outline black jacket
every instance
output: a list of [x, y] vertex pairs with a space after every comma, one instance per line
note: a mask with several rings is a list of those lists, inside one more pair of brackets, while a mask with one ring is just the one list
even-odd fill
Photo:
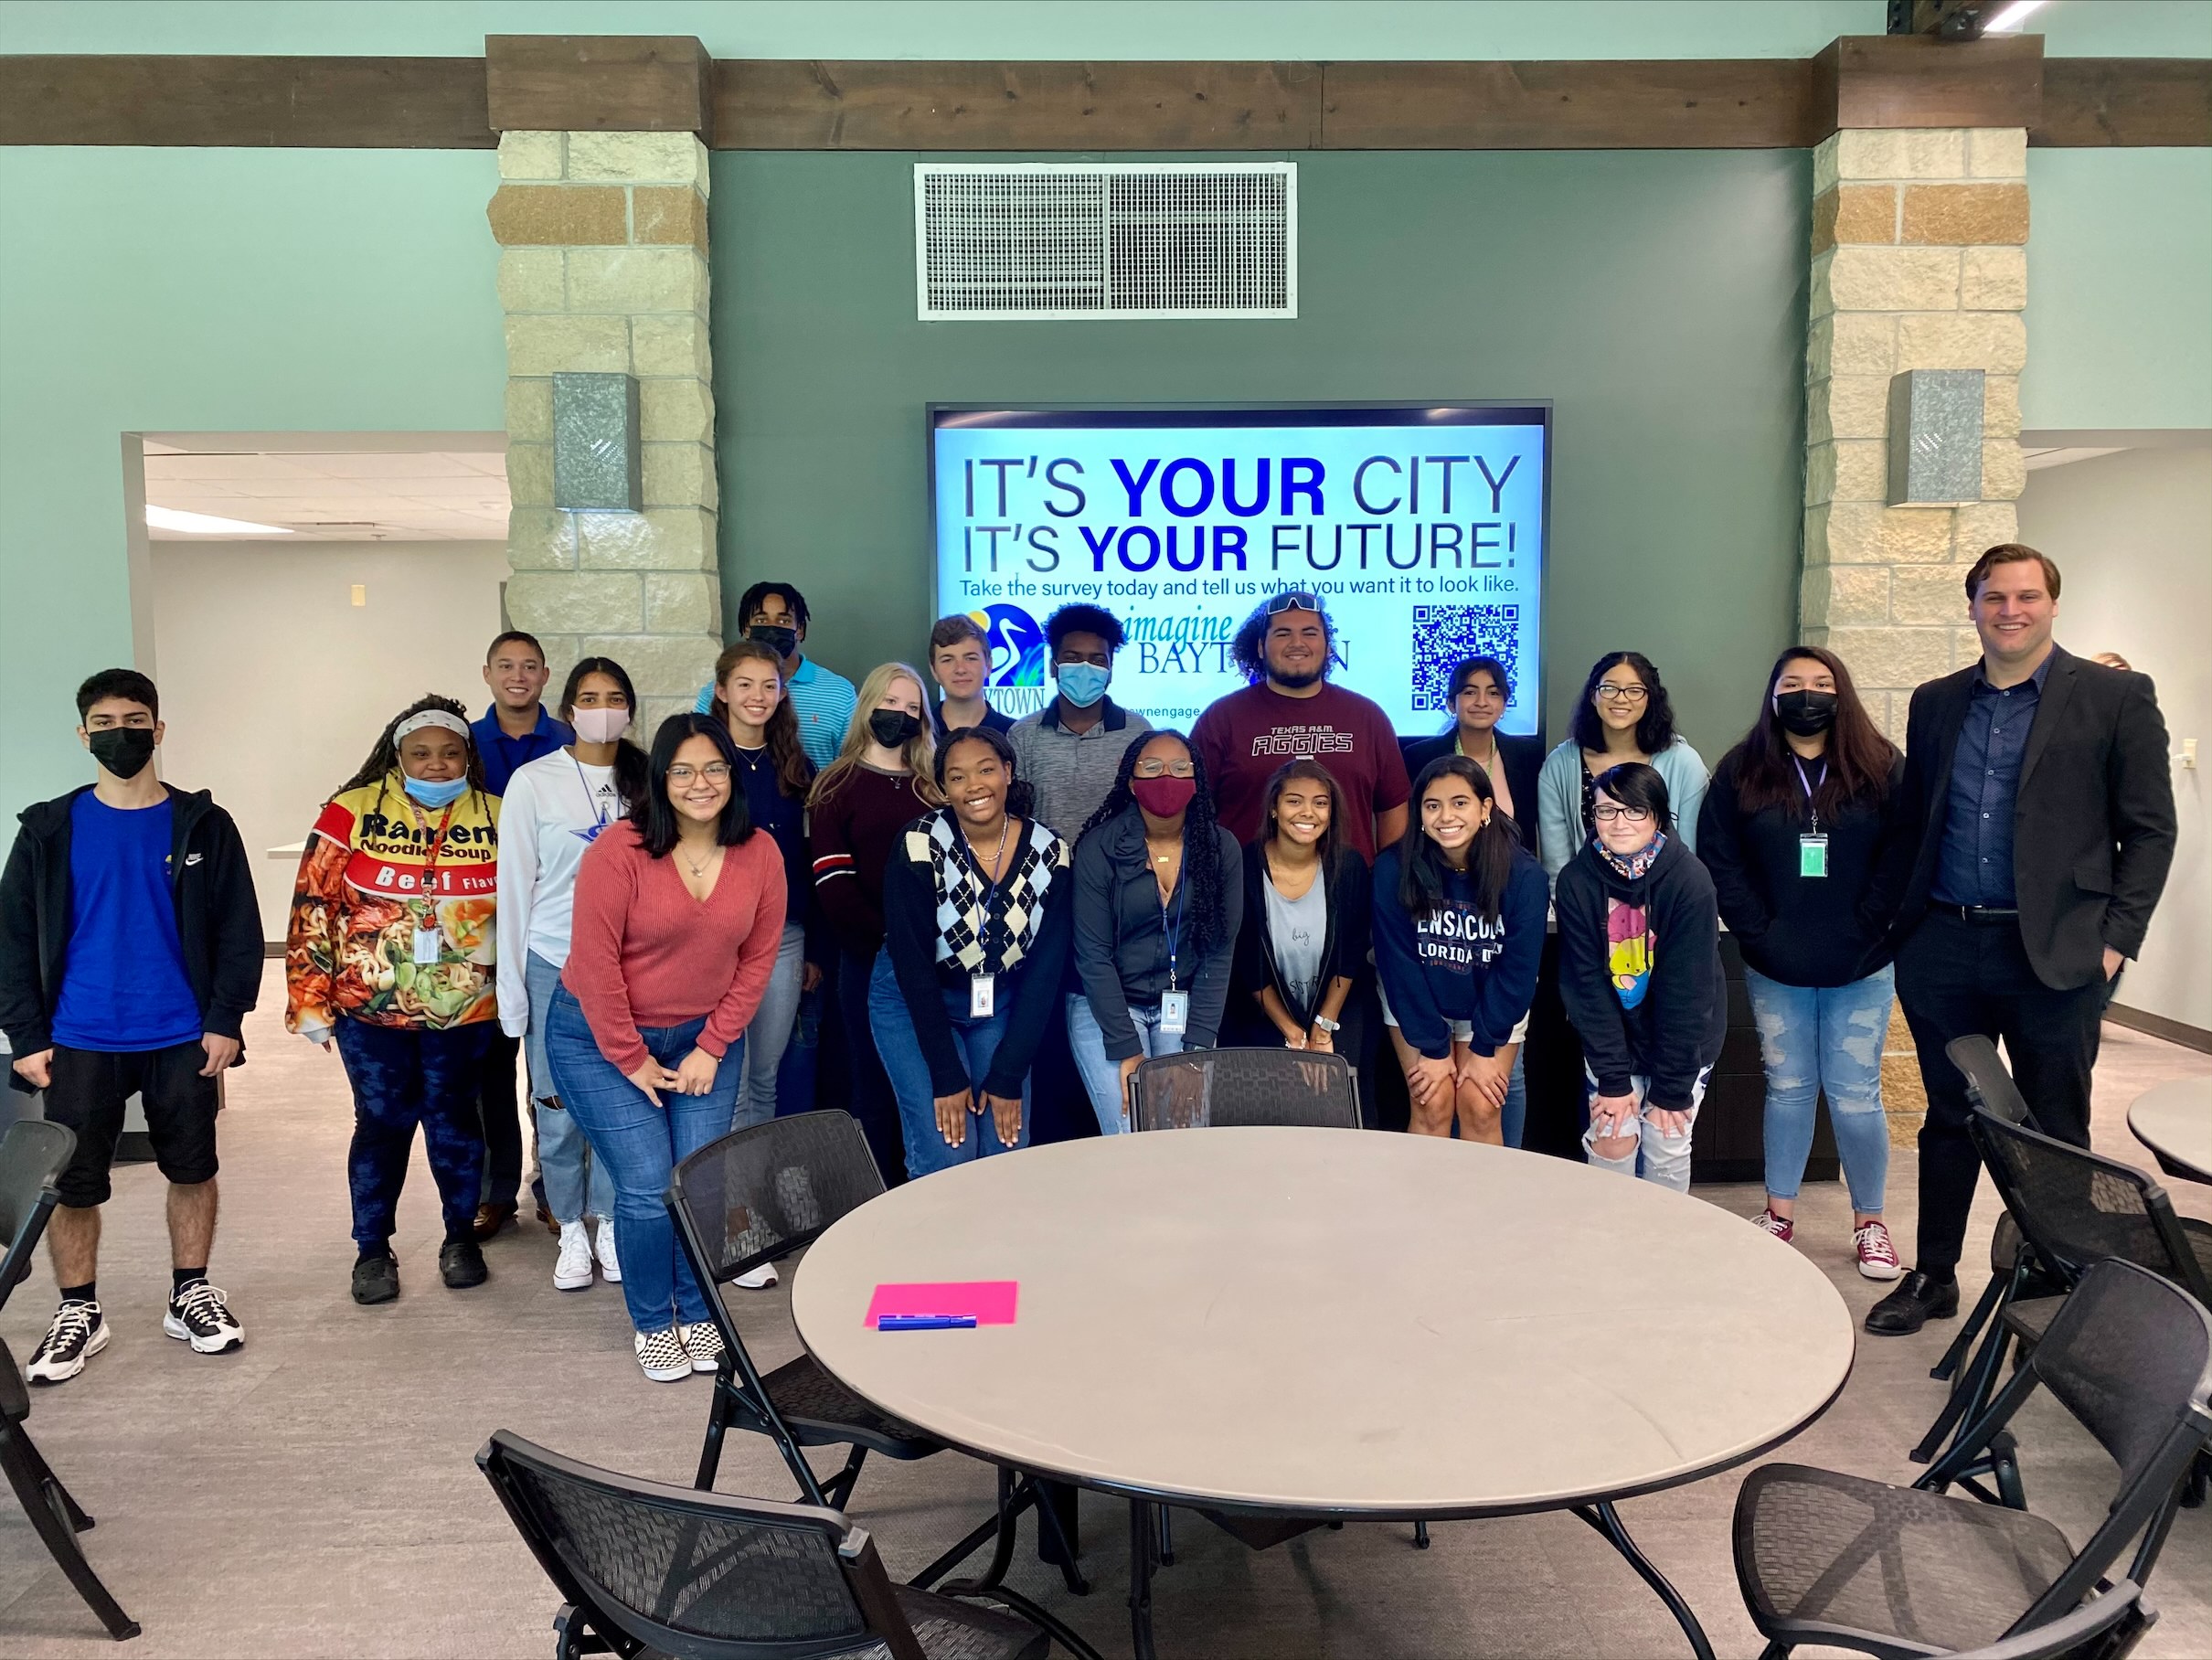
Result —
[[[1264, 1029], [1271, 1040], [1281, 1040], [1256, 1001], [1260, 991], [1271, 987], [1300, 1027], [1310, 1029], [1315, 1009], [1303, 1007], [1286, 987], [1277, 967], [1264, 889], [1267, 868], [1263, 838], [1248, 846], [1242, 853], [1242, 918], [1234, 954], [1230, 996], [1236, 1018], [1227, 1023], [1240, 1034]], [[1321, 874], [1324, 893], [1326, 929], [1317, 981], [1324, 995], [1334, 977], [1356, 979], [1367, 971], [1372, 884], [1367, 866], [1356, 849], [1340, 842]]]
[[[1726, 1036], [1728, 1010], [1713, 884], [1704, 867], [1679, 839], [1670, 839], [1649, 872], [1634, 881], [1619, 876], [1593, 844], [1585, 846], [1559, 873], [1555, 896], [1559, 947], [1559, 988], [1566, 1010], [1581, 1041], [1587, 1068], [1604, 1095], [1627, 1094], [1632, 1075], [1649, 1078], [1648, 1106], [1683, 1112], [1691, 1105], [1697, 1074], [1717, 1059]], [[1615, 984], [1616, 972], [1637, 968], [1647, 929], [1652, 955], [1645, 992], [1635, 1008], [1624, 1008]], [[1643, 909], [1645, 924], [1623, 942], [1616, 961], [1612, 902]], [[1619, 930], [1628, 933], [1632, 910]]]
[[[1143, 1052], [1127, 1010], [1131, 1004], [1156, 1006], [1169, 981], [1169, 952], [1157, 888], [1146, 852], [1143, 818], [1133, 805], [1084, 835], [1075, 851], [1074, 960], [1109, 1058], [1118, 1061]], [[1218, 826], [1225, 937], [1201, 959], [1194, 949], [1196, 916], [1186, 903], [1179, 908], [1176, 985], [1191, 995], [1186, 1048], [1215, 1048], [1225, 1008], [1244, 894], [1239, 846], [1228, 831]]]
[[[1539, 777], [1547, 751], [1540, 737], [1515, 736], [1499, 733], [1495, 740], [1514, 804], [1512, 818], [1526, 847], [1534, 854], [1537, 850], [1536, 813]], [[1421, 771], [1434, 760], [1455, 753], [1456, 728], [1442, 734], [1405, 745], [1404, 753], [1409, 780], [1418, 780]], [[1419, 804], [1411, 804], [1412, 829], [1419, 829]]]
[[1807, 815], [1771, 806], [1747, 815], [1741, 806], [1738, 782], [1741, 748], [1731, 750], [1716, 769], [1701, 811], [1696, 852], [1715, 885], [1721, 917], [1738, 941], [1746, 964], [1770, 979], [1798, 987], [1840, 987], [1874, 974], [1890, 960], [1888, 940], [1916, 846], [1910, 822], [1899, 813], [1904, 761], [1898, 757], [1881, 801], [1853, 800], [1835, 820], [1822, 819], [1819, 830], [1827, 836], [1825, 877], [1801, 876], [1801, 836], [1812, 826]]
[[[166, 785], [173, 809], [170, 878], [184, 966], [207, 1032], [240, 1039], [243, 1016], [257, 1002], [263, 961], [261, 919], [247, 856], [234, 822], [207, 792], [186, 792]], [[87, 787], [26, 809], [0, 882], [0, 1025], [16, 1059], [52, 1048], [50, 1022], [59, 999], [73, 919], [70, 848], [73, 802]], [[9, 1083], [27, 1091], [33, 1087], [11, 1071]]]
[[[2015, 807], [2015, 881], [2022, 941], [2038, 980], [2058, 991], [2092, 984], [2102, 979], [2102, 950], [2109, 945], [2129, 959], [2138, 955], [2173, 859], [2177, 832], [2165, 728], [2149, 676], [2097, 665], [2054, 647], [2024, 758]], [[1900, 938], [1920, 920], [1930, 899], [1944, 835], [1950, 776], [1978, 664], [1916, 688], [1910, 703], [1902, 807], [1908, 823], [1916, 827], [1918, 847], [1898, 925]]]

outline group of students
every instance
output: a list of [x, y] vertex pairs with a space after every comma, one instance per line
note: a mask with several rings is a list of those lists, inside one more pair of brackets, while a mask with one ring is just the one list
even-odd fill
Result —
[[[630, 676], [604, 656], [573, 665], [552, 714], [537, 705], [547, 666], [529, 635], [502, 634], [484, 670], [495, 704], [479, 721], [437, 696], [402, 709], [316, 821], [299, 870], [286, 950], [289, 1029], [339, 1051], [355, 1097], [353, 1296], [366, 1304], [398, 1295], [394, 1210], [418, 1123], [445, 1211], [441, 1274], [454, 1288], [482, 1283], [493, 1120], [514, 1120], [512, 1039], [525, 1042], [548, 1221], [560, 1233], [556, 1285], [620, 1280], [645, 1376], [665, 1381], [716, 1367], [720, 1340], [661, 1202], [674, 1165], [721, 1135], [775, 1115], [779, 1069], [807, 998], [835, 997], [853, 1063], [851, 1105], [888, 1176], [912, 1178], [1027, 1144], [1038, 1046], [1061, 1025], [1101, 1134], [1128, 1129], [1130, 1079], [1144, 1059], [1218, 1045], [1279, 1045], [1365, 1060], [1372, 1007], [1405, 1078], [1413, 1133], [1519, 1145], [1526, 1115], [1523, 1042], [1555, 913], [1560, 995], [1583, 1052], [1588, 1161], [1686, 1191], [1695, 1123], [1728, 1027], [1719, 927], [1738, 935], [1767, 1072], [1765, 1229], [1787, 1240], [1824, 1092], [1851, 1192], [1856, 1267], [1877, 1281], [1903, 1273], [1881, 1214], [1888, 1142], [1879, 1069], [1896, 956], [1946, 914], [1969, 930], [2006, 924], [2041, 1006], [2004, 953], [1918, 951], [1926, 997], [1906, 1002], [1930, 1083], [1919, 1270], [1868, 1318], [1873, 1331], [1908, 1330], [1954, 1305], [1964, 1092], [1938, 1085], [1950, 1028], [2001, 1028], [2025, 1073], [2079, 1094], [2081, 1137], [2101, 984], [2139, 944], [2172, 850], [2172, 809], [2141, 776], [2158, 714], [2144, 678], [2079, 661], [2050, 644], [2058, 576], [2044, 555], [2009, 545], [1985, 554], [1965, 584], [1985, 661], [1915, 696], [1961, 704], [1964, 729], [1915, 743], [1913, 769], [1877, 729], [1834, 653], [1796, 645], [1775, 661], [1749, 730], [1712, 772], [1678, 732], [1657, 667], [1632, 651], [1601, 657], [1554, 751], [1496, 730], [1515, 691], [1502, 664], [1477, 656], [1452, 675], [1450, 730], [1403, 749], [1379, 706], [1330, 679], [1341, 657], [1324, 601], [1296, 590], [1263, 601], [1231, 645], [1249, 683], [1180, 731], [1156, 729], [1109, 696], [1122, 625], [1100, 606], [1064, 606], [1045, 625], [1054, 697], [1018, 722], [988, 704], [989, 643], [969, 616], [941, 618], [929, 638], [935, 708], [920, 670], [887, 662], [855, 686], [804, 655], [808, 607], [788, 583], [756, 584], [697, 706], [636, 743]], [[2043, 913], [2009, 891], [2012, 848], [1990, 838], [2033, 766], [2011, 699], [2037, 691], [2054, 727], [2053, 665], [2075, 697], [2062, 754], [2119, 744], [2081, 834], [2106, 859], [2099, 983], [2037, 960]], [[252, 993], [239, 963], [195, 974], [193, 949], [162, 995], [207, 1027], [168, 1061], [112, 1057], [103, 1078], [193, 1072], [209, 1099]], [[131, 778], [106, 710], [127, 730], [159, 728], [151, 684], [112, 670], [79, 697], [101, 782], [76, 797], [80, 854]], [[36, 1084], [51, 1045], [50, 1114], [80, 1046], [73, 950], [60, 1018], [4, 1012], [18, 1073]], [[161, 1128], [148, 1088], [148, 1122], [171, 1183], [186, 1184], [197, 1142]], [[180, 1237], [177, 1296], [206, 1305], [205, 1240]], [[40, 1352], [60, 1376], [93, 1349], [81, 1315]], [[202, 796], [200, 809], [144, 835], [183, 848], [185, 819], [237, 836]], [[98, 1171], [64, 1192], [64, 1207], [105, 1197], [104, 1154]], [[212, 1230], [212, 1113], [204, 1159]]]

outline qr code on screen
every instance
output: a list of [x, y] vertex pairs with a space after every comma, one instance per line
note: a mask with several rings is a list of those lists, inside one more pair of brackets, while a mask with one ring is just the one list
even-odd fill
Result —
[[1515, 604], [1495, 605], [1426, 605], [1413, 608], [1411, 709], [1420, 712], [1448, 712], [1451, 674], [1457, 664], [1472, 656], [1489, 656], [1504, 666], [1510, 685], [1518, 687], [1518, 607]]

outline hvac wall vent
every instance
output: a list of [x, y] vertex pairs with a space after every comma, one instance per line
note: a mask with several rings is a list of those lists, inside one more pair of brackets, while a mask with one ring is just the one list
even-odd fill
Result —
[[1296, 316], [1296, 166], [1295, 163], [920, 165], [914, 168], [919, 317], [924, 320], [1117, 318], [1288, 318]]

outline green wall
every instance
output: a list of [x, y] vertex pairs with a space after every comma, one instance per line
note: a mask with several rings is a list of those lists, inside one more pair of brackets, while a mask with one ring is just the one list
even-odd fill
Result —
[[1555, 730], [1590, 662], [1604, 649], [1639, 647], [1661, 665], [1690, 739], [1714, 759], [1749, 721], [1759, 677], [1792, 627], [1800, 538], [1808, 158], [1801, 153], [1320, 154], [1299, 156], [1299, 312], [1295, 321], [929, 323], [915, 318], [911, 155], [718, 154], [713, 166], [715, 315], [726, 602], [748, 581], [772, 574], [802, 582], [817, 615], [814, 645], [848, 674], [917, 651], [928, 609], [923, 406], [931, 401], [1187, 401], [1548, 398], [1556, 400], [1552, 544], [1547, 607], [1547, 703]]
[[[0, 652], [15, 709], [0, 729], [0, 844], [11, 839], [16, 812], [86, 776], [69, 696], [87, 672], [133, 659], [120, 435], [141, 431], [496, 431], [504, 425], [505, 364], [494, 247], [483, 213], [496, 183], [495, 159], [485, 153], [255, 151], [0, 148]], [[301, 687], [302, 697], [355, 696], [352, 687]]]

